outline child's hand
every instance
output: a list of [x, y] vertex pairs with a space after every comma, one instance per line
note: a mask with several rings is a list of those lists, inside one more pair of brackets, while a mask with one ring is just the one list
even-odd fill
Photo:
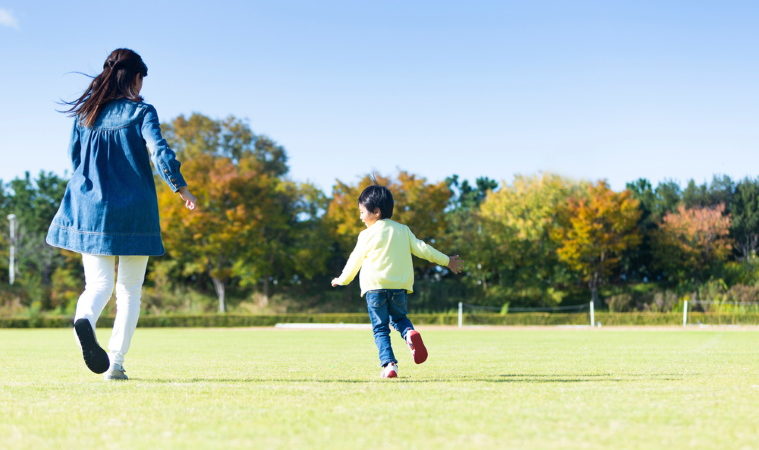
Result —
[[331, 282], [331, 286], [334, 287], [336, 287], [340, 285], [337, 282], [337, 278], [334, 278]]
[[190, 192], [187, 186], [182, 186], [178, 192], [181, 198], [185, 201], [185, 205], [187, 209], [194, 210], [197, 206], [197, 198], [192, 194]]
[[449, 262], [448, 267], [454, 274], [458, 274], [461, 270], [463, 263], [463, 262], [458, 255], [454, 255], [449, 257]]

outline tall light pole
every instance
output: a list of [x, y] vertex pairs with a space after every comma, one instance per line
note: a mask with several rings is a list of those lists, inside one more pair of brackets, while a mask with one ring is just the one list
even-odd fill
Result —
[[9, 221], [10, 235], [10, 244], [9, 267], [9, 284], [13, 286], [15, 279], [15, 251], [16, 237], [15, 233], [16, 225], [16, 214], [11, 214], [6, 217]]

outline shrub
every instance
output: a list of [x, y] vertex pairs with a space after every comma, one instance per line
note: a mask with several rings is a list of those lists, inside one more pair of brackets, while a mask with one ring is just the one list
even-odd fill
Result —
[[729, 301], [744, 303], [754, 303], [759, 302], [759, 286], [753, 286], [738, 284], [733, 286], [726, 292], [726, 296]]
[[[280, 323], [369, 323], [366, 313], [334, 313], [326, 314], [243, 315], [239, 314], [224, 314], [143, 316], [138, 324], [141, 327], [268, 327]], [[464, 325], [587, 325], [589, 320], [587, 313], [515, 313], [504, 315], [497, 313], [485, 313], [481, 314], [465, 314]], [[604, 312], [598, 311], [595, 319], [605, 325], [667, 325], [676, 326], [680, 324], [683, 316], [679, 313], [630, 312], [624, 313]], [[735, 312], [731, 313], [691, 312], [689, 316], [689, 324], [759, 324], [759, 312]], [[16, 318], [0, 318], [0, 328], [62, 328], [71, 326], [71, 318], [62, 316], [45, 316], [40, 315]], [[410, 314], [411, 321], [419, 325], [455, 325], [457, 321], [457, 314], [443, 313], [441, 314]], [[103, 316], [99, 321], [99, 327], [107, 328], [113, 326], [113, 316]]]
[[643, 307], [644, 310], [654, 312], [665, 312], [672, 311], [679, 302], [679, 296], [674, 292], [666, 290], [655, 292], [653, 295], [650, 302], [646, 303]]
[[62, 312], [67, 312], [71, 304], [75, 304], [82, 290], [83, 284], [79, 274], [68, 268], [64, 267], [59, 267], [53, 273], [51, 279], [51, 289], [49, 299], [49, 307], [56, 309]]
[[610, 312], [618, 312], [629, 311], [633, 308], [634, 304], [634, 300], [632, 294], [619, 294], [608, 297], [604, 300], [608, 306]]

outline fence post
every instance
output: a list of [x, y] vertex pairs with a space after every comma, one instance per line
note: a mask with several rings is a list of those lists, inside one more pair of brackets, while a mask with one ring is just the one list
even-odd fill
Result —
[[593, 327], [595, 326], [594, 307], [594, 305], [593, 301], [590, 301], [590, 326]]
[[463, 304], [464, 303], [460, 302], [458, 304], [458, 327], [461, 328], [463, 327]]
[[688, 304], [688, 301], [686, 300], [684, 301], [683, 316], [683, 327], [686, 327], [687, 323]]
[[14, 214], [10, 214], [6, 217], [9, 221], [10, 248], [9, 251], [9, 284], [12, 285], [14, 284], [16, 270], [15, 267], [15, 252], [16, 238], [15, 234], [16, 228], [16, 220], [17, 216]]

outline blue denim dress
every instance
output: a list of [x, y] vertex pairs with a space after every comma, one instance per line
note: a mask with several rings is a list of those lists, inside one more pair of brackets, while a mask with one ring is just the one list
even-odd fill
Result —
[[152, 159], [159, 175], [175, 193], [186, 184], [180, 172], [180, 164], [162, 136], [156, 109], [149, 104], [121, 99], [109, 102], [100, 113], [92, 128], [84, 127], [77, 118], [74, 123], [69, 149], [73, 167], [73, 175], [69, 181], [61, 204], [50, 226], [46, 240], [47, 244], [81, 253], [97, 255], [162, 255], [164, 251], [160, 230], [156, 191], [150, 160]]

